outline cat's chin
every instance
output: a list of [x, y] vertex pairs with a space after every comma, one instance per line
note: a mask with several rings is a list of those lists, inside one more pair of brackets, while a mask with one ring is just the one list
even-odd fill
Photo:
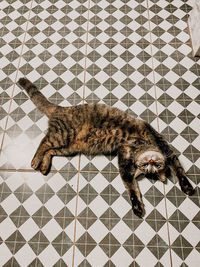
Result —
[[164, 174], [162, 173], [143, 173], [141, 170], [137, 169], [135, 173], [135, 174], [134, 178], [136, 179], [140, 176], [142, 175], [149, 179], [158, 180], [159, 180], [164, 183], [166, 182], [166, 178]]
[[159, 178], [157, 173], [150, 173], [146, 172], [148, 173], [143, 172], [139, 169], [137, 169], [135, 173], [134, 178], [137, 179], [138, 177], [143, 175], [144, 176], [147, 178], [151, 179], [158, 180]]
[[145, 176], [146, 178], [155, 180], [159, 180], [159, 178], [158, 173], [146, 173]]

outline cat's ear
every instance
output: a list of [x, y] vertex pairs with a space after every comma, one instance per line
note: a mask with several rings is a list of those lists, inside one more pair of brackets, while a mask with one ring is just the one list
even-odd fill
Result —
[[144, 173], [139, 169], [137, 167], [134, 177], [135, 179], [142, 174]]

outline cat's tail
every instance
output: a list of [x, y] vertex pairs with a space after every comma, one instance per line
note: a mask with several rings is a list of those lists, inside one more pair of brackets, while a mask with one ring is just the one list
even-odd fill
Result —
[[36, 86], [27, 79], [25, 78], [20, 78], [18, 82], [19, 85], [25, 89], [29, 96], [32, 101], [39, 110], [44, 113], [49, 117], [51, 116], [51, 115], [55, 110], [57, 106], [54, 104], [49, 102], [44, 96], [37, 88]]

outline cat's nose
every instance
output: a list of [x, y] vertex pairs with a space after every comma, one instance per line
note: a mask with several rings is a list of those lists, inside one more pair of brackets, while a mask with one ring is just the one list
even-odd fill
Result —
[[155, 163], [154, 162], [154, 160], [150, 159], [149, 162], [151, 164]]

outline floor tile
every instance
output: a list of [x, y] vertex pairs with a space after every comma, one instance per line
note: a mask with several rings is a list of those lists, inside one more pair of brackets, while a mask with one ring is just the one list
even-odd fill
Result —
[[[36, 256], [43, 265], [53, 265], [64, 255], [69, 251], [72, 251], [74, 232], [76, 192], [77, 184], [77, 173], [57, 173], [50, 175], [44, 179], [39, 173], [25, 172], [1, 172], [1, 221], [0, 226], [1, 244], [0, 249], [2, 253], [6, 253], [5, 257], [1, 258], [1, 265], [7, 262], [11, 253], [15, 256], [8, 264], [13, 265], [15, 261], [20, 265], [27, 266], [33, 262]], [[70, 252], [71, 258], [72, 263], [72, 253]], [[53, 256], [49, 258], [49, 253]]]
[[1, 45], [0, 60], [1, 67], [0, 90], [0, 102], [1, 106], [0, 117], [0, 143], [4, 142], [3, 141], [3, 131], [6, 127], [7, 121], [7, 115], [8, 115], [11, 102], [10, 99], [13, 93], [14, 87], [13, 82], [15, 81], [21, 53], [23, 40], [24, 40], [26, 26], [27, 24], [27, 19], [29, 15], [29, 9], [31, 5], [31, 1], [27, 1], [27, 6], [25, 6], [19, 1], [13, 1], [12, 6], [6, 1], [2, 1], [1, 6], [1, 36], [0, 41]]
[[[25, 76], [35, 83], [50, 100], [55, 103], [66, 106], [80, 104], [83, 96], [82, 89], [84, 78], [85, 45], [87, 22], [87, 2], [83, 4], [77, 3], [72, 3], [68, 5], [62, 1], [59, 1], [54, 5], [48, 1], [41, 1], [38, 3], [34, 2], [32, 8], [22, 55], [22, 59], [20, 63], [18, 78]], [[4, 141], [1, 162], [2, 168], [14, 168], [25, 169], [30, 168], [30, 162], [33, 155], [32, 151], [37, 147], [47, 128], [47, 120], [35, 107], [21, 88], [15, 85], [14, 96], [11, 108]], [[72, 160], [76, 166], [71, 163], [67, 163], [61, 159], [56, 159], [53, 168], [69, 169], [71, 167], [77, 169], [78, 160]], [[19, 156], [15, 165], [15, 161], [10, 162], [14, 151], [18, 151]], [[20, 144], [23, 139], [23, 146]], [[23, 156], [26, 150], [26, 157]]]
[[[199, 154], [198, 135], [199, 113], [200, 111], [198, 98], [199, 84], [199, 68], [200, 70], [199, 60], [192, 58], [186, 21], [186, 14], [190, 11], [190, 7], [180, 1], [176, 1], [176, 6], [174, 3], [170, 4], [166, 1], [157, 1], [156, 3], [149, 1], [150, 5], [150, 16], [151, 20], [150, 24], [152, 31], [151, 37], [153, 42], [152, 48], [153, 58], [153, 63], [155, 71], [156, 93], [158, 101], [157, 108], [159, 119], [158, 118], [159, 129], [165, 136], [174, 148], [180, 159], [192, 182], [194, 187], [199, 184]], [[199, 230], [191, 221], [197, 216], [199, 209], [199, 191], [197, 186], [195, 195], [190, 198], [186, 197], [180, 190], [180, 186], [176, 185], [169, 190], [166, 186], [167, 208], [169, 219], [169, 231], [172, 250], [172, 264], [178, 266], [184, 262], [188, 265], [189, 259], [193, 258], [194, 252], [198, 242], [192, 237], [192, 233], [195, 235]], [[195, 259], [191, 265], [196, 266]], [[186, 234], [190, 231], [190, 235]]]
[[[100, 173], [92, 171], [89, 173], [81, 172], [79, 179], [79, 193], [77, 215], [76, 247], [75, 252], [75, 265], [80, 265], [85, 256], [88, 263], [93, 266], [95, 259], [95, 255], [98, 254], [100, 258], [98, 262], [99, 266], [104, 266], [110, 259], [112, 263], [116, 265], [120, 257], [124, 258], [123, 262], [124, 266], [131, 266], [134, 258], [138, 264], [142, 263], [141, 259], [145, 254], [153, 264], [157, 262], [156, 258], [161, 259], [161, 257], [166, 264], [165, 253], [169, 253], [167, 229], [166, 218], [166, 214], [163, 214], [164, 203], [163, 196], [163, 186], [159, 181], [155, 185], [146, 179], [140, 181], [140, 185], [146, 209], [146, 214], [144, 220], [139, 219], [133, 214], [127, 193], [121, 180], [119, 174], [102, 172]], [[149, 234], [144, 235], [144, 228]], [[147, 247], [146, 251], [143, 246]]]
[[[199, 239], [199, 178], [200, 168], [199, 149], [199, 118], [200, 60], [192, 57], [190, 42], [187, 27], [187, 19], [195, 0], [184, 1], [180, 0], [169, 1], [161, 0], [150, 1], [132, 0], [96, 0], [60, 1], [50, 0], [13, 1], [1, 1], [1, 45], [0, 60], [1, 64], [0, 95], [0, 140], [1, 144], [0, 173], [0, 266], [87, 266], [112, 267], [116, 266], [131, 267], [146, 266], [146, 262], [155, 267], [170, 266], [198, 266], [200, 246]], [[46, 177], [31, 169], [30, 164], [35, 151], [47, 129], [47, 119], [34, 105], [23, 90], [15, 84], [18, 79], [25, 76], [35, 83], [44, 95], [54, 103], [65, 106], [98, 102], [119, 108], [134, 116], [147, 121], [156, 129], [164, 135], [174, 149], [185, 169], [190, 180], [195, 189], [195, 194], [189, 198], [182, 192], [176, 178], [171, 176], [165, 185], [160, 182], [145, 178], [138, 180], [146, 212], [144, 218], [140, 219], [133, 214], [128, 196], [119, 174], [117, 156], [95, 156], [57, 157], [53, 159], [51, 172]]]

